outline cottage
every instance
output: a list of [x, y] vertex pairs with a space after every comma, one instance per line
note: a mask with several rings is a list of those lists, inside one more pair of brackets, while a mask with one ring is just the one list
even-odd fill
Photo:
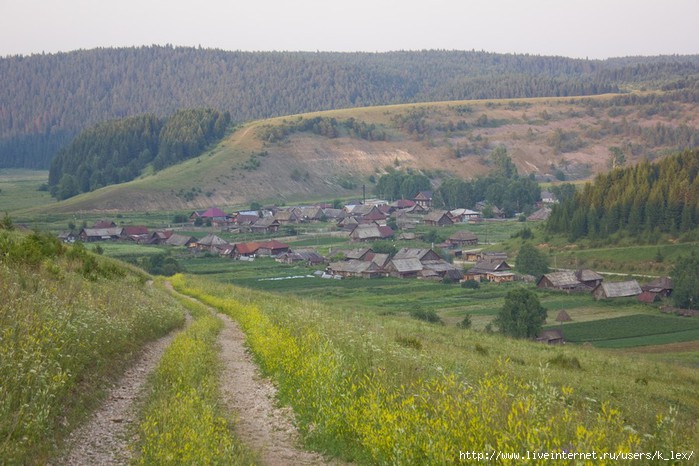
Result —
[[172, 234], [165, 242], [166, 245], [177, 247], [195, 247], [197, 243], [198, 239], [192, 236], [188, 236], [177, 234]]
[[486, 280], [497, 283], [504, 282], [514, 281], [514, 274], [510, 272], [511, 268], [504, 260], [496, 259], [485, 259], [478, 261], [474, 267], [468, 270], [464, 276], [464, 279], [468, 280], [470, 279], [478, 281]]
[[632, 281], [616, 282], [604, 282], [599, 284], [592, 292], [593, 295], [596, 300], [616, 298], [627, 297], [631, 297], [639, 295], [642, 291], [640, 286], [636, 280], [630, 280]]
[[537, 336], [535, 341], [548, 344], [565, 344], [565, 340], [562, 331], [559, 329], [543, 329]]
[[259, 249], [259, 243], [255, 242], [248, 242], [246, 243], [239, 243], [235, 244], [232, 252], [231, 256], [235, 258], [248, 257], [254, 257]]
[[195, 211], [190, 214], [190, 222], [193, 223], [199, 218], [203, 221], [210, 221], [212, 225], [218, 225], [225, 224], [229, 219], [228, 215], [220, 209], [216, 208], [210, 208], [203, 211]]
[[217, 250], [222, 247], [225, 247], [230, 245], [227, 241], [213, 234], [209, 234], [196, 241], [195, 247], [200, 250], [214, 252], [218, 252]]
[[283, 243], [276, 240], [269, 240], [271, 241], [262, 242], [258, 243], [256, 254], [262, 256], [276, 256], [280, 254], [285, 253], [289, 251], [289, 245]]
[[360, 223], [371, 223], [384, 224], [389, 216], [383, 212], [376, 206], [371, 206], [368, 212], [364, 213], [359, 219]]
[[424, 278], [429, 278], [430, 276], [434, 276], [434, 278], [444, 279], [446, 278], [457, 282], [463, 279], [464, 275], [462, 269], [455, 266], [444, 260], [438, 260], [422, 261], [423, 269], [421, 273]]
[[674, 285], [672, 279], [669, 277], [660, 277], [642, 286], [642, 290], [650, 292], [655, 294], [661, 297], [669, 297], [674, 289]]
[[468, 220], [472, 218], [476, 218], [480, 216], [479, 212], [474, 211], [469, 209], [461, 208], [457, 208], [459, 209], [454, 209], [449, 211], [448, 213], [454, 223], [461, 223], [468, 222]]
[[173, 235], [173, 230], [156, 230], [150, 234], [149, 238], [146, 240], [147, 244], [155, 244], [153, 245], [165, 244], [168, 239]]
[[264, 217], [258, 219], [255, 223], [250, 226], [250, 228], [253, 232], [260, 233], [270, 233], [277, 232], [280, 226], [280, 222], [273, 217]]
[[427, 248], [400, 248], [394, 256], [394, 259], [410, 259], [414, 258], [421, 262], [440, 260], [442, 258], [436, 252], [431, 249]]
[[423, 269], [423, 265], [418, 258], [414, 258], [398, 259], [394, 257], [386, 266], [386, 270], [389, 276], [401, 278], [416, 278]]
[[425, 216], [423, 220], [425, 224], [433, 226], [446, 226], [451, 225], [454, 223], [447, 211], [438, 210], [429, 213]]
[[424, 208], [428, 209], [432, 207], [433, 195], [432, 191], [419, 191], [412, 200], [418, 205]]
[[295, 210], [278, 210], [274, 216], [275, 219], [281, 224], [297, 223], [301, 220]]
[[545, 274], [541, 277], [537, 283], [537, 287], [541, 289], [552, 289], [568, 291], [587, 291], [591, 290], [580, 282], [573, 271], [559, 271]]
[[601, 275], [591, 270], [587, 269], [578, 269], [575, 273], [577, 279], [583, 284], [589, 288], [593, 289], [597, 286], [603, 281], [604, 277]]
[[368, 261], [349, 260], [330, 263], [326, 270], [329, 274], [342, 276], [343, 277], [378, 278], [384, 275], [384, 273], [378, 265], [372, 262]]
[[374, 224], [359, 224], [351, 231], [349, 235], [352, 241], [371, 241], [385, 239], [392, 237], [394, 233], [390, 227], [386, 226], [381, 226]]
[[122, 227], [114, 227], [110, 228], [83, 228], [78, 235], [79, 241], [88, 242], [103, 241], [116, 240], [120, 238], [122, 231]]
[[121, 239], [133, 241], [138, 242], [146, 242], [149, 237], [149, 231], [147, 227], [143, 226], [125, 226], [122, 230], [120, 237]]
[[454, 233], [445, 241], [453, 247], [462, 247], [468, 245], [476, 245], [478, 242], [478, 237], [473, 233], [469, 231], [464, 230]]
[[352, 260], [371, 261], [374, 255], [374, 253], [372, 249], [368, 247], [363, 248], [358, 248], [350, 250], [344, 251], [338, 251], [338, 253], [342, 254], [346, 260]]
[[542, 207], [527, 217], [527, 221], [542, 221], [547, 220], [553, 210], [549, 207]]

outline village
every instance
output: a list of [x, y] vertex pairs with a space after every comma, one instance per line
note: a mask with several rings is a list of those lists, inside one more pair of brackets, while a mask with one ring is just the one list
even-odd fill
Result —
[[[314, 223], [330, 225], [329, 235], [347, 238], [349, 243], [356, 243], [356, 248], [330, 248], [325, 256], [313, 248], [295, 248], [278, 238], [230, 243], [212, 231], [201, 237], [177, 233], [174, 228], [151, 230], [144, 226], [118, 226], [112, 220], [102, 220], [77, 232], [63, 232], [59, 236], [62, 241], [92, 243], [102, 241], [124, 241], [147, 245], [161, 245], [183, 248], [195, 255], [206, 254], [243, 261], [251, 261], [261, 257], [270, 257], [281, 263], [301, 264], [318, 269], [317, 277], [334, 279], [355, 278], [370, 279], [384, 277], [437, 280], [446, 283], [484, 282], [495, 283], [523, 281], [535, 284], [539, 289], [556, 290], [568, 293], [591, 293], [596, 300], [635, 297], [640, 301], [651, 304], [672, 293], [672, 281], [665, 276], [642, 286], [635, 280], [605, 282], [603, 275], [591, 270], [555, 270], [538, 278], [515, 272], [505, 252], [483, 251], [477, 246], [487, 244], [467, 227], [502, 220], [502, 212], [495, 206], [490, 207], [494, 218], [484, 219], [480, 211], [463, 208], [446, 211], [432, 208], [432, 192], [420, 191], [410, 200], [399, 200], [391, 203], [380, 200], [365, 200], [348, 203], [342, 206], [323, 204], [305, 206], [260, 208], [228, 214], [216, 207], [190, 213], [187, 219], [189, 227], [228, 233], [265, 236], [277, 234], [298, 225]], [[399, 243], [422, 239], [414, 232], [419, 224], [432, 227], [463, 226], [441, 242], [430, 247], [398, 247]], [[552, 194], [544, 191], [538, 210], [528, 217], [528, 221], [545, 220], [556, 200]], [[392, 253], [376, 251], [366, 243], [388, 241], [395, 247]], [[184, 224], [180, 229], [188, 231]]]

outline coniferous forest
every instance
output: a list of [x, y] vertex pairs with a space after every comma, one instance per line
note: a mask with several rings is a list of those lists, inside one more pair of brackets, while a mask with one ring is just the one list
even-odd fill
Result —
[[570, 242], [581, 238], [606, 239], [614, 235], [625, 234], [650, 241], [657, 240], [658, 236], [664, 233], [675, 235], [686, 233], [699, 226], [699, 150], [692, 150], [668, 157], [656, 163], [642, 162], [632, 167], [614, 169], [608, 173], [598, 175], [594, 182], [586, 184], [584, 188], [566, 201], [554, 207], [546, 227], [550, 232], [568, 234]]
[[230, 124], [230, 115], [211, 109], [184, 109], [165, 119], [149, 114], [103, 122], [80, 133], [68, 146], [61, 150], [52, 161], [49, 173], [49, 185], [53, 196], [59, 199], [65, 199], [80, 193], [87, 192], [112, 184], [125, 182], [136, 178], [147, 165], [152, 163], [153, 167], [158, 170], [199, 154], [206, 146], [222, 137]]
[[[107, 120], [147, 114], [163, 118], [182, 108], [214, 108], [230, 114], [233, 122], [328, 109], [423, 101], [550, 96], [590, 95], [634, 89], [664, 89], [683, 94], [685, 99], [697, 100], [696, 79], [699, 74], [699, 56], [632, 57], [603, 60], [590, 60], [467, 51], [404, 51], [385, 53], [233, 52], [207, 49], [153, 46], [149, 47], [82, 50], [74, 52], [0, 58], [0, 103], [0, 167], [48, 168], [55, 154], [85, 128]], [[159, 157], [157, 164], [167, 162]]]

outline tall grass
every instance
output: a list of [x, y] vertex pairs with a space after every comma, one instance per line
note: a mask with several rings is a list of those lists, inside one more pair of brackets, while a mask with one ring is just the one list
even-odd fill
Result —
[[176, 337], [164, 355], [153, 377], [151, 394], [144, 411], [143, 420], [140, 425], [140, 440], [137, 463], [143, 465], [202, 465], [255, 464], [256, 460], [233, 436], [227, 419], [220, 414], [218, 383], [220, 371], [216, 338], [222, 327], [222, 322], [201, 305], [182, 301], [192, 312], [196, 320], [187, 330]]
[[0, 230], [0, 462], [7, 464], [43, 464], [53, 455], [66, 433], [78, 423], [99, 400], [106, 382], [117, 376], [145, 342], [162, 335], [183, 322], [183, 311], [161, 292], [147, 285], [142, 275], [103, 258], [96, 258], [84, 251], [75, 254], [44, 236], [35, 234], [27, 236]]
[[[667, 413], [654, 412], [652, 407], [643, 406], [648, 400], [636, 401], [635, 410], [621, 411], [622, 400], [608, 394], [599, 400], [586, 396], [590, 387], [574, 388], [576, 383], [592, 376], [585, 368], [587, 360], [581, 357], [578, 370], [549, 366], [547, 360], [557, 360], [549, 348], [538, 346], [530, 352], [527, 345], [495, 337], [474, 337], [472, 332], [415, 322], [397, 324], [393, 321], [350, 315], [342, 316], [309, 303], [282, 298], [180, 276], [172, 282], [177, 288], [236, 318], [246, 334], [247, 342], [265, 373], [277, 380], [280, 399], [293, 407], [309, 445], [360, 463], [383, 464], [446, 464], [458, 461], [460, 449], [488, 451], [610, 451], [639, 452], [657, 448], [664, 451], [691, 446], [696, 438], [691, 422], [671, 423]], [[467, 354], [468, 363], [461, 365], [433, 349], [450, 347], [464, 356], [464, 343], [454, 336], [456, 331], [470, 346], [475, 341], [488, 351]], [[399, 342], [422, 331], [421, 345], [404, 345]], [[510, 359], [494, 346], [500, 342], [517, 356]], [[532, 354], [547, 359], [532, 368]]]

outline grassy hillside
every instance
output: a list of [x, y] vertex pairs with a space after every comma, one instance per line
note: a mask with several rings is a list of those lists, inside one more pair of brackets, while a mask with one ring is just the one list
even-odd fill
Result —
[[37, 234], [24, 235], [13, 231], [0, 230], [0, 381], [0, 458], [6, 464], [45, 464], [56, 452], [65, 436], [99, 403], [106, 385], [117, 377], [145, 344], [183, 323], [183, 310], [164, 293], [149, 285], [145, 274], [113, 260], [94, 256], [80, 247], [67, 248], [49, 235]]
[[696, 445], [699, 410], [694, 388], [699, 381], [696, 371], [576, 346], [556, 347], [508, 339], [479, 332], [336, 307], [313, 301], [274, 296], [192, 277], [176, 277], [175, 288], [196, 297], [237, 319], [246, 334], [248, 344], [266, 373], [277, 381], [282, 401], [293, 408], [309, 445], [363, 464], [443, 464], [455, 462], [464, 448], [486, 451], [520, 452], [531, 451], [617, 452], [678, 451], [690, 450]]
[[[428, 175], [436, 185], [447, 176], [470, 178], [491, 170], [489, 155], [497, 146], [505, 146], [521, 174], [532, 174], [542, 181], [587, 179], [608, 168], [611, 147], [620, 147], [628, 163], [661, 157], [666, 154], [695, 144], [699, 141], [697, 104], [684, 102], [668, 94], [611, 95], [581, 98], [551, 98], [448, 102], [338, 110], [251, 122], [241, 127], [220, 144], [197, 158], [124, 184], [112, 186], [53, 205], [50, 210], [60, 212], [126, 210], [172, 210], [248, 204], [253, 201], [283, 203], [304, 199], [328, 199], [360, 195], [364, 185], [370, 193], [377, 178], [391, 170], [415, 170]], [[320, 124], [309, 124], [317, 116]]]

